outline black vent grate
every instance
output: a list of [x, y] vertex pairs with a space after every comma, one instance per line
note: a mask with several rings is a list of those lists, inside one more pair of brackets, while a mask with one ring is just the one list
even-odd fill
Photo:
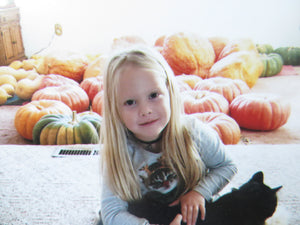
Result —
[[53, 152], [52, 157], [59, 157], [76, 156], [90, 156], [99, 155], [99, 146], [84, 146], [80, 145], [80, 146], [75, 145], [73, 146], [63, 147], [59, 147]]

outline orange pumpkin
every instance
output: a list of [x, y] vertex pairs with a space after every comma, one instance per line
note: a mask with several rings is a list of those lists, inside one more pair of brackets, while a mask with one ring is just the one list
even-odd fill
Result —
[[43, 76], [39, 89], [42, 89], [46, 87], [53, 86], [59, 86], [68, 84], [73, 85], [79, 86], [79, 83], [75, 81], [72, 79], [65, 77], [61, 75], [54, 74], [51, 74]]
[[154, 46], [159, 47], [163, 47], [164, 42], [166, 37], [166, 35], [164, 35], [160, 36], [160, 37], [156, 39]]
[[86, 92], [90, 100], [91, 103], [92, 101], [95, 96], [99, 91], [103, 90], [103, 78], [102, 76], [99, 76], [95, 77], [91, 77], [84, 80], [80, 83], [80, 87]]
[[205, 112], [203, 113], [198, 113], [192, 114], [190, 115], [195, 115], [198, 119], [205, 123], [214, 129], [218, 134], [223, 143], [227, 145], [236, 144], [240, 141], [241, 131], [239, 126], [236, 121], [229, 116], [223, 113], [213, 112]]
[[183, 75], [179, 75], [175, 77], [175, 79], [180, 80], [188, 84], [191, 88], [192, 89], [194, 89], [195, 85], [200, 81], [202, 81], [202, 80], [199, 76], [190, 74], [191, 75], [181, 74]]
[[233, 79], [239, 79], [245, 81], [250, 88], [254, 86], [257, 81], [263, 70], [263, 64], [260, 58], [259, 54], [249, 51], [240, 51], [238, 52], [234, 52], [218, 61], [211, 67], [209, 73], [208, 78], [215, 77], [225, 77]]
[[180, 92], [189, 91], [193, 90], [192, 89], [187, 83], [182, 80], [178, 79], [175, 78], [175, 83], [176, 81], [177, 87], [178, 87]]
[[214, 78], [206, 79], [199, 82], [195, 85], [194, 90], [206, 90], [218, 93], [222, 95], [227, 99], [229, 103], [236, 97], [241, 94], [242, 94], [246, 93], [250, 91], [250, 89], [247, 84], [243, 81], [238, 79], [233, 79], [220, 77], [216, 77]]
[[66, 54], [62, 55], [56, 54], [58, 55], [48, 55], [44, 57], [44, 66], [46, 69], [45, 74], [58, 74], [72, 79], [78, 82], [81, 82], [83, 78], [84, 73], [88, 64], [88, 60], [86, 56], [77, 55], [73, 54]]
[[244, 94], [237, 97], [231, 102], [230, 107], [230, 116], [236, 120], [240, 127], [252, 130], [256, 130], [267, 131], [276, 129], [284, 125], [287, 121], [290, 115], [291, 111], [291, 107], [289, 103], [280, 97], [276, 95], [271, 94], [253, 93], [247, 93], [249, 94]]
[[211, 37], [207, 39], [211, 42], [211, 43], [213, 47], [216, 57], [215, 56], [215, 61], [217, 61], [219, 57], [220, 54], [226, 45], [228, 44], [229, 40], [227, 38], [223, 37], [222, 37], [216, 36], [218, 37]]
[[92, 102], [92, 108], [93, 112], [95, 112], [99, 114], [101, 116], [103, 116], [103, 112], [104, 98], [104, 92], [103, 90], [99, 92], [95, 95], [95, 96]]
[[112, 49], [125, 48], [130, 47], [130, 46], [138, 44], [145, 45], [147, 44], [145, 40], [141, 37], [136, 35], [124, 35], [126, 36], [121, 36], [113, 39], [113, 42], [111, 47]]
[[227, 100], [221, 95], [220, 94], [208, 91], [201, 91], [191, 90], [193, 91], [188, 91], [182, 92], [184, 108], [185, 113], [187, 114], [203, 112], [222, 112], [226, 114], [230, 113], [229, 112], [229, 104]]
[[67, 105], [60, 101], [52, 100], [39, 100], [35, 101], [32, 101], [20, 107], [15, 114], [14, 123], [16, 129], [19, 134], [26, 139], [31, 140], [33, 139], [32, 133], [35, 125], [39, 120], [42, 116], [49, 114], [66, 114], [68, 115], [72, 113], [72, 111]]
[[214, 50], [211, 43], [205, 38], [198, 37], [197, 35], [185, 33], [177, 33], [166, 37], [162, 48], [161, 53], [164, 57], [174, 72], [175, 75], [188, 74], [192, 74], [197, 75], [203, 78], [207, 77], [209, 70], [214, 63], [215, 59], [215, 55]]
[[89, 98], [85, 91], [80, 87], [79, 86], [71, 85], [64, 85], [60, 86], [57, 86], [47, 87], [39, 90], [34, 93], [32, 97], [32, 100], [38, 100], [45, 99], [58, 100], [63, 102], [67, 105], [73, 110], [78, 112], [82, 112], [88, 109], [89, 105]]
[[227, 45], [223, 48], [218, 57], [218, 61], [219, 60], [229, 55], [234, 52], [243, 51], [253, 51], [253, 52], [258, 54], [258, 52], [256, 46], [252, 40], [250, 39], [237, 39], [235, 40], [231, 40], [231, 41], [227, 43]]

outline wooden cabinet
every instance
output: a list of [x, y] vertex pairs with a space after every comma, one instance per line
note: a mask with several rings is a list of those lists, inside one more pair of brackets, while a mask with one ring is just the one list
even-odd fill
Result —
[[0, 65], [9, 65], [12, 61], [25, 59], [24, 49], [21, 31], [19, 9], [15, 7], [15, 8], [0, 9]]

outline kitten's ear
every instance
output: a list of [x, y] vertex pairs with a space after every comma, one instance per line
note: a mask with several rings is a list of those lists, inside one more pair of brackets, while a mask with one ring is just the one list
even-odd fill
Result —
[[281, 186], [274, 188], [271, 190], [276, 193], [277, 192], [283, 187]]
[[250, 181], [255, 181], [256, 182], [263, 183], [264, 177], [263, 172], [262, 171], [258, 171], [260, 172], [255, 173], [252, 177]]
[[237, 190], [239, 189], [235, 188], [230, 189], [233, 191], [231, 192], [239, 191]]

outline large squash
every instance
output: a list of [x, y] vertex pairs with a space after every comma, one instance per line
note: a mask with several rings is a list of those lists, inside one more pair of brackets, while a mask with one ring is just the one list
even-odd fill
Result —
[[198, 37], [197, 35], [186, 33], [176, 33], [165, 38], [161, 53], [164, 57], [174, 72], [175, 75], [188, 74], [192, 74], [200, 76], [201, 78], [205, 78], [208, 74], [209, 70], [214, 63], [215, 59], [215, 55], [214, 50], [211, 43], [205, 38]]
[[58, 74], [72, 79], [78, 82], [80, 82], [83, 80], [83, 76], [85, 71], [88, 64], [88, 60], [86, 56], [83, 56], [75, 54], [59, 54], [51, 55], [50, 54], [44, 57], [44, 69], [43, 73], [46, 74]]
[[285, 66], [286, 65], [291, 65], [295, 66], [300, 65], [300, 47], [281, 47], [276, 49], [275, 48], [274, 52], [280, 54], [283, 60]]
[[43, 116], [35, 125], [33, 131], [33, 144], [50, 145], [57, 145], [80, 144], [98, 144], [99, 140], [101, 121], [101, 117], [97, 114], [87, 114], [85, 113], [77, 115], [75, 111], [70, 115], [54, 115], [52, 114]]
[[213, 47], [215, 54], [215, 60], [216, 62], [219, 58], [219, 56], [222, 51], [227, 44], [228, 44], [229, 40], [228, 38], [217, 36], [213, 37], [210, 37], [209, 40], [211, 43]]
[[208, 91], [201, 91], [191, 90], [193, 91], [188, 91], [182, 92], [182, 97], [184, 106], [184, 110], [186, 114], [189, 114], [201, 112], [222, 112], [226, 114], [230, 113], [229, 112], [229, 104], [227, 100], [221, 95], [220, 94]]
[[253, 51], [237, 51], [239, 52], [234, 52], [218, 61], [212, 66], [209, 72], [209, 78], [214, 77], [225, 77], [233, 79], [240, 79], [246, 82], [249, 87], [253, 87], [262, 73], [263, 69], [263, 64], [258, 53], [256, 53]]
[[90, 102], [89, 99], [88, 95], [86, 93], [81, 87], [73, 85], [62, 85], [60, 86], [52, 86], [41, 89], [35, 92], [32, 97], [32, 100], [38, 100], [45, 99], [58, 100], [63, 102], [67, 105], [73, 110], [74, 110], [78, 112], [84, 112], [82, 111], [88, 110]]
[[279, 54], [275, 53], [271, 53], [269, 54], [260, 54], [260, 57], [263, 63], [263, 71], [261, 75], [261, 77], [268, 77], [276, 75], [281, 71], [283, 66], [283, 62], [282, 58]]
[[196, 116], [198, 119], [207, 124], [215, 130], [218, 134], [223, 143], [227, 145], [232, 144], [236, 144], [239, 142], [241, 134], [240, 128], [236, 121], [229, 116], [223, 113], [211, 112], [203, 112], [205, 113], [200, 113], [190, 114]]
[[253, 93], [247, 93], [249, 94], [244, 94], [237, 97], [231, 102], [230, 107], [230, 114], [232, 118], [236, 120], [240, 127], [252, 130], [256, 130], [267, 131], [276, 129], [284, 125], [287, 121], [290, 115], [291, 111], [291, 106], [287, 101], [276, 95], [271, 94]]
[[229, 41], [219, 54], [218, 59], [219, 60], [235, 52], [244, 51], [251, 51], [255, 53], [258, 53], [258, 51], [255, 44], [254, 43], [251, 39], [246, 39], [241, 38], [243, 39], [238, 39]]
[[89, 63], [84, 73], [83, 78], [84, 79], [86, 79], [92, 77], [102, 76], [104, 72], [105, 63], [106, 63], [108, 56], [104, 55], [102, 55], [96, 58], [96, 59]]
[[70, 108], [65, 104], [63, 102], [52, 100], [41, 100], [37, 101], [32, 101], [29, 103], [20, 107], [17, 111], [15, 115], [14, 124], [17, 131], [20, 135], [26, 139], [31, 140], [32, 140], [32, 132], [35, 125], [39, 120], [39, 119], [45, 115], [50, 114], [71, 114], [72, 112]]
[[206, 79], [199, 82], [195, 85], [194, 90], [205, 90], [214, 92], [218, 93], [222, 95], [227, 99], [229, 103], [236, 97], [242, 94], [246, 93], [250, 91], [250, 89], [245, 82], [239, 79], [233, 79], [221, 77], [213, 77], [215, 78]]

